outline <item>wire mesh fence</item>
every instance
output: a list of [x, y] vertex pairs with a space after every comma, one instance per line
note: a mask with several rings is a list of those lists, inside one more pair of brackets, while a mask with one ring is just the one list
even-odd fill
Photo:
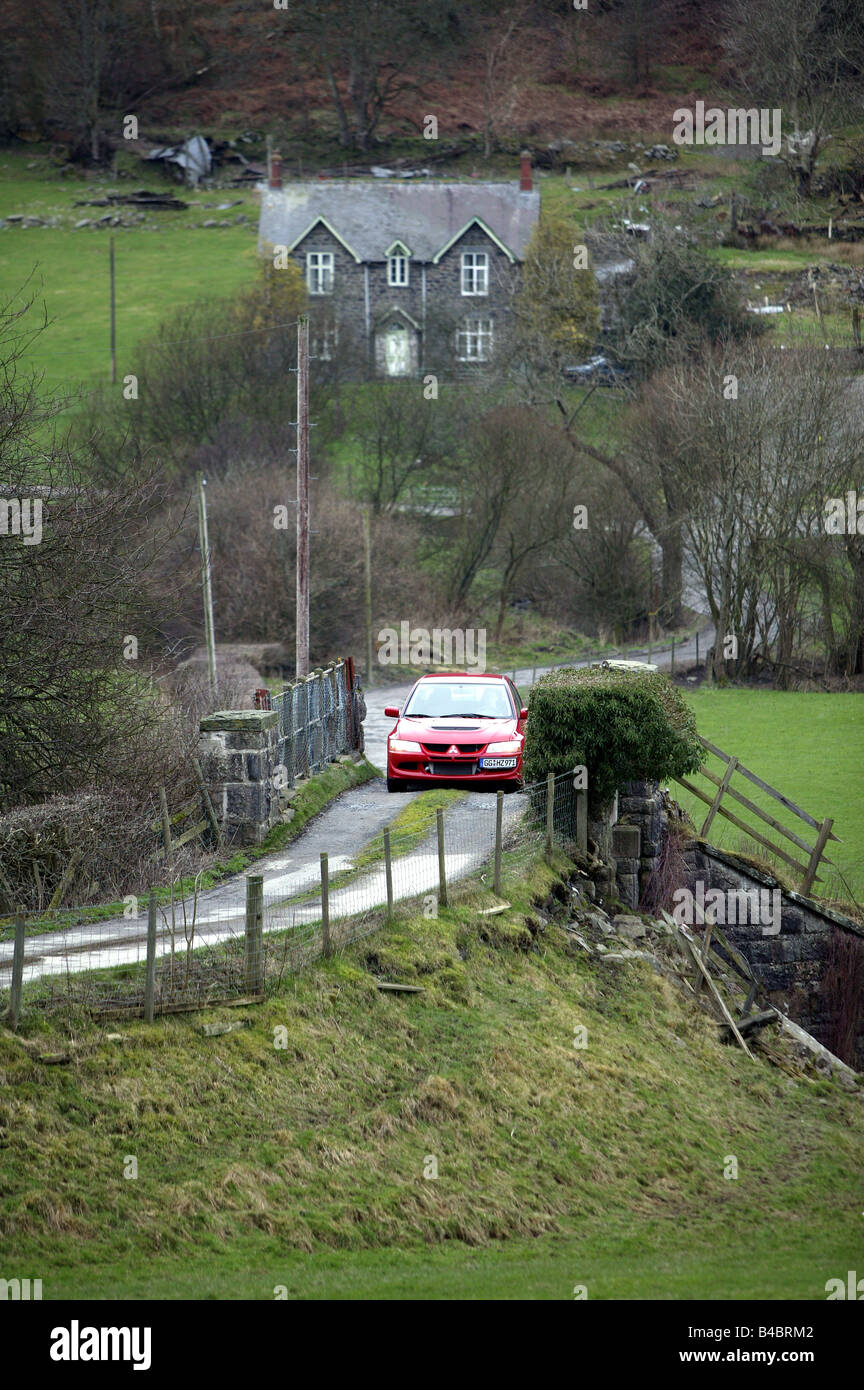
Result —
[[523, 789], [522, 793], [493, 796], [470, 792], [446, 805], [414, 813], [407, 826], [387, 826], [351, 856], [322, 853], [318, 858], [229, 881], [213, 889], [181, 892], [180, 885], [125, 899], [123, 916], [88, 922], [82, 912], [33, 913], [0, 922], [0, 1012], [6, 1004], [7, 1022], [16, 1027], [21, 1015], [64, 1007], [85, 1010], [95, 1017], [137, 1017], [199, 1009], [213, 1003], [260, 999], [287, 975], [373, 931], [397, 911], [421, 912], [432, 918], [467, 886], [501, 894], [505, 874], [528, 862], [544, 846], [577, 847], [584, 836], [584, 799], [569, 773]]
[[273, 697], [271, 707], [278, 712], [279, 760], [287, 770], [289, 785], [293, 786], [296, 779], [320, 771], [329, 761], [359, 746], [358, 724], [353, 707], [354, 693], [353, 662], [339, 661], [324, 669], [289, 683], [281, 693]]

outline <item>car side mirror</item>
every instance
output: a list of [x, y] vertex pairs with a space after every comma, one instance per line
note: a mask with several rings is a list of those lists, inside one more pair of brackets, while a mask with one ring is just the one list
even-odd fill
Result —
[[384, 710], [385, 717], [390, 718], [399, 718], [400, 714], [399, 708], [394, 706], [387, 706]]
[[528, 711], [527, 707], [521, 707], [519, 718], [524, 721], [528, 716]]

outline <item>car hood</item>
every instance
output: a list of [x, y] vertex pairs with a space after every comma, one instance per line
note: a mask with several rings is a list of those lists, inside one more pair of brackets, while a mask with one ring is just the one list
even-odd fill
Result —
[[396, 737], [426, 744], [477, 744], [514, 738], [517, 720], [513, 717], [500, 719], [479, 719], [447, 717], [434, 718], [422, 717], [416, 718], [404, 717], [399, 719], [395, 731]]

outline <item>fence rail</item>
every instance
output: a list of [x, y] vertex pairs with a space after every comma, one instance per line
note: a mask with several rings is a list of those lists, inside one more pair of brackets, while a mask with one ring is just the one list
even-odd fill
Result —
[[[799, 890], [806, 895], [810, 893], [815, 882], [822, 881], [817, 871], [821, 863], [835, 867], [824, 851], [828, 841], [842, 842], [833, 832], [833, 818], [816, 819], [736, 759], [702, 737], [698, 737], [702, 747], [726, 766], [720, 776], [703, 765], [698, 772], [714, 789], [712, 795], [686, 778], [673, 779], [709, 807], [699, 833], [703, 839], [707, 837], [716, 816], [724, 818], [795, 870], [799, 876]], [[742, 777], [775, 800], [817, 832], [812, 844], [790, 829], [732, 785], [734, 776]], [[766, 836], [764, 832], [743, 820], [722, 803], [728, 797], [806, 855], [805, 863]]]
[[69, 909], [49, 919], [35, 912], [0, 925], [0, 1009], [8, 991], [7, 1025], [17, 1027], [20, 1015], [64, 1007], [82, 1009], [97, 1018], [146, 1018], [224, 1003], [257, 1001], [285, 975], [372, 932], [405, 904], [429, 917], [450, 903], [460, 885], [501, 897], [506, 874], [547, 846], [576, 844], [585, 832], [580, 797], [569, 774], [525, 788], [523, 795], [465, 796], [412, 821], [410, 828], [386, 827], [351, 859], [332, 853], [287, 872], [247, 876], [206, 892], [152, 891], [131, 903], [127, 916], [109, 921], [83, 922]]

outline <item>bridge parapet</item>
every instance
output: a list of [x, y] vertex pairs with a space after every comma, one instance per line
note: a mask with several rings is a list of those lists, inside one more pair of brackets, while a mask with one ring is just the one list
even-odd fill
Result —
[[284, 782], [284, 769], [280, 773], [278, 714], [275, 710], [216, 711], [200, 720], [199, 758], [217, 818], [226, 841], [244, 844], [259, 844], [280, 817], [280, 789]]

